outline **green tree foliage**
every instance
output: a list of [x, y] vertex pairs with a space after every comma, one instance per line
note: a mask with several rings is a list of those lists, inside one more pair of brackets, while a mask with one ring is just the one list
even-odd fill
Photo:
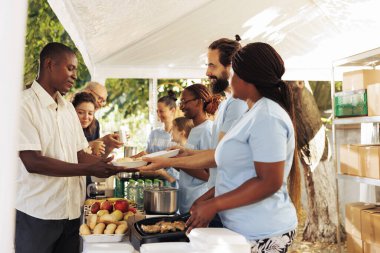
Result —
[[149, 79], [106, 79], [106, 87], [109, 95], [108, 96], [107, 101], [109, 101], [109, 110], [105, 113], [103, 117], [107, 117], [110, 113], [115, 112], [116, 107], [118, 111], [124, 118], [134, 115], [144, 114], [148, 114], [149, 87]]
[[39, 54], [43, 47], [50, 42], [59, 42], [64, 44], [75, 50], [78, 58], [78, 77], [75, 88], [76, 90], [86, 82], [90, 80], [90, 75], [81, 55], [68, 34], [65, 30], [52, 10], [47, 1], [35, 0], [29, 0], [26, 34], [25, 56], [24, 69], [24, 84], [30, 84], [36, 77], [38, 72]]

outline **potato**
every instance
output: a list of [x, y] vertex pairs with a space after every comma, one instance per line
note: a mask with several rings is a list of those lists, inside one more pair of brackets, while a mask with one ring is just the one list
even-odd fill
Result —
[[111, 223], [110, 225], [109, 223], [104, 231], [104, 234], [114, 234], [115, 230], [117, 227], [117, 226], [118, 225], [114, 224]]
[[126, 231], [128, 227], [128, 225], [126, 224], [122, 224], [118, 226], [115, 232], [115, 234], [124, 234]]
[[90, 235], [91, 233], [90, 229], [87, 224], [82, 224], [80, 227], [79, 231], [80, 235]]
[[93, 231], [94, 234], [103, 234], [104, 230], [106, 226], [104, 223], [98, 223], [95, 227]]
[[88, 216], [87, 219], [87, 223], [88, 227], [92, 230], [95, 228], [97, 221], [98, 216], [96, 214], [92, 214]]

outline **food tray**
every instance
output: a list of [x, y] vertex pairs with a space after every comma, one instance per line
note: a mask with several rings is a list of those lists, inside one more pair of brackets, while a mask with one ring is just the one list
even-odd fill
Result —
[[81, 236], [86, 243], [97, 243], [114, 242], [121, 242], [126, 234], [109, 234], [111, 235], [105, 234], [92, 234], [90, 235], [81, 235]]
[[190, 215], [188, 214], [177, 216], [164, 216], [145, 219], [135, 222], [131, 228], [131, 233], [130, 240], [135, 249], [139, 250], [142, 244], [150, 243], [169, 242], [189, 242], [188, 238], [185, 231], [179, 231], [164, 233], [149, 234], [144, 232], [141, 228], [141, 225], [152, 225], [160, 221], [168, 221], [172, 222], [177, 221], [182, 221], [186, 222]]

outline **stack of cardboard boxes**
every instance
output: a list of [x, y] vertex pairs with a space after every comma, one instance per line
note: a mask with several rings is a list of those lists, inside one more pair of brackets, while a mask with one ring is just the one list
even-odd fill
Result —
[[380, 116], [380, 100], [378, 98], [380, 94], [380, 70], [357, 70], [359, 71], [345, 72], [343, 75], [343, 91], [335, 94], [334, 101], [334, 109], [336, 117], [371, 116]]
[[376, 179], [380, 179], [380, 144], [370, 144], [366, 145], [360, 144], [345, 144], [340, 146], [340, 170], [342, 174], [346, 174], [350, 175]]
[[347, 235], [347, 251], [350, 253], [380, 253], [380, 207], [377, 207], [373, 204], [359, 202], [355, 203], [351, 203], [346, 205], [346, 215], [345, 224]]

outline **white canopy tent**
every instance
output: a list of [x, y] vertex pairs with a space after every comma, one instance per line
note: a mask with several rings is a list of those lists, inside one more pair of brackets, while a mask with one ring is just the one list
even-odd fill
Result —
[[331, 80], [331, 64], [334, 60], [380, 46], [380, 37], [377, 33], [380, 29], [380, 19], [378, 13], [380, 6], [379, 0], [271, 0], [263, 1], [241, 0], [146, 0], [142, 1], [128, 0], [49, 0], [51, 7], [81, 52], [94, 80], [103, 81], [107, 78], [197, 78], [205, 76], [206, 49], [211, 42], [222, 37], [234, 38], [235, 33], [243, 38], [242, 44], [257, 41], [267, 42], [276, 48], [285, 60], [287, 69], [284, 79], [291, 80]]

